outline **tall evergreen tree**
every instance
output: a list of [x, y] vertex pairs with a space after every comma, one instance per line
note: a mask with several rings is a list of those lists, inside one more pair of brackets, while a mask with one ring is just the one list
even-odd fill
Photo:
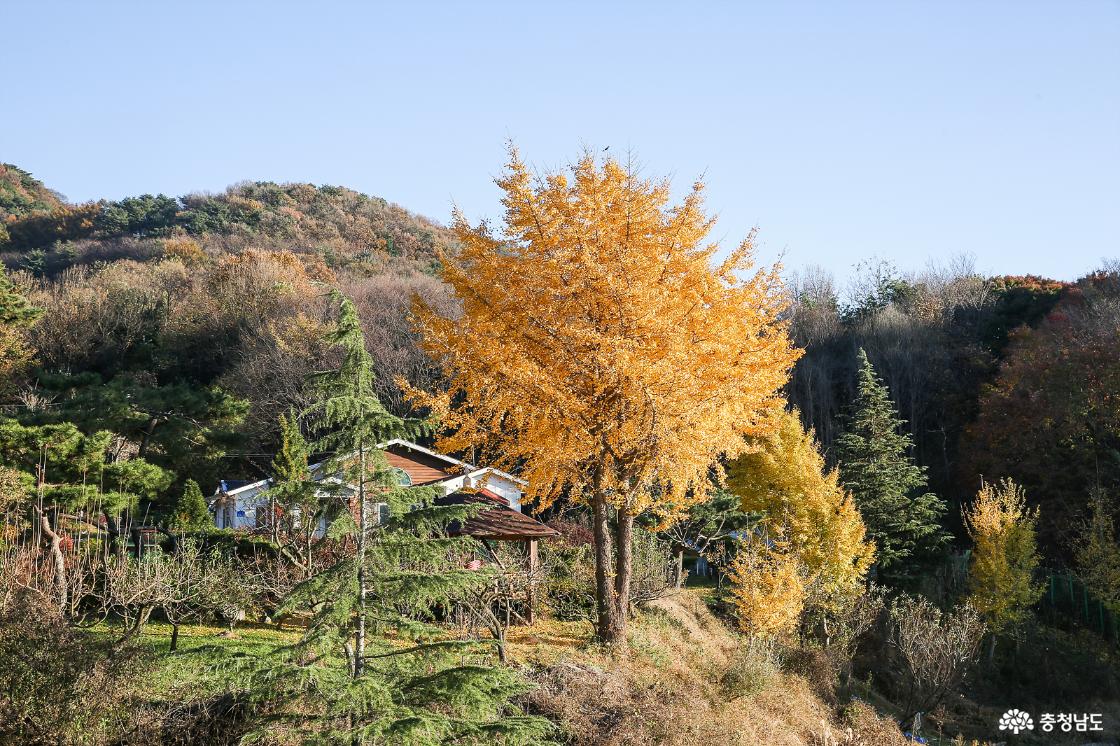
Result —
[[345, 476], [344, 483], [355, 485], [357, 491], [350, 509], [357, 522], [356, 543], [357, 547], [356, 570], [358, 597], [356, 607], [357, 625], [354, 644], [353, 663], [355, 677], [360, 676], [364, 665], [366, 625], [367, 574], [366, 547], [369, 531], [368, 493], [371, 486], [379, 486], [375, 480], [371, 485], [371, 476], [387, 468], [384, 455], [377, 447], [378, 443], [397, 437], [412, 435], [422, 427], [419, 423], [408, 422], [389, 413], [376, 395], [372, 359], [365, 345], [365, 339], [356, 310], [351, 301], [334, 290], [330, 297], [339, 304], [339, 314], [335, 327], [326, 335], [326, 342], [340, 350], [342, 358], [338, 369], [313, 375], [318, 398], [305, 414], [312, 418], [323, 435], [313, 444], [316, 450], [333, 454], [327, 463], [327, 470]]
[[[264, 706], [260, 736], [277, 724], [308, 742], [363, 744], [540, 744], [552, 727], [546, 720], [516, 713], [507, 700], [527, 689], [510, 669], [488, 665], [493, 655], [478, 642], [445, 639], [445, 631], [432, 624], [435, 609], [449, 606], [468, 591], [490, 581], [489, 572], [462, 569], [477, 548], [473, 539], [447, 536], [448, 525], [465, 520], [476, 507], [434, 505], [439, 489], [399, 487], [378, 443], [417, 430], [420, 425], [388, 414], [375, 395], [372, 364], [353, 304], [336, 293], [340, 316], [328, 339], [343, 352], [339, 369], [315, 375], [320, 399], [307, 411], [323, 434], [313, 447], [333, 454], [325, 469], [342, 477], [338, 492], [347, 508], [329, 529], [333, 538], [353, 537], [355, 551], [297, 586], [281, 606], [280, 614], [308, 607], [316, 610], [301, 640], [262, 660], [248, 659], [251, 691]], [[370, 497], [390, 505], [389, 519], [370, 520]]]
[[909, 455], [914, 441], [903, 429], [904, 422], [898, 415], [886, 387], [879, 379], [864, 350], [858, 352], [859, 369], [857, 394], [845, 420], [845, 432], [835, 441], [842, 485], [853, 494], [870, 536], [876, 543], [879, 568], [890, 576], [901, 577], [910, 575], [916, 563], [948, 540], [940, 524], [940, 518], [946, 509], [945, 503], [936, 495], [925, 491], [927, 484], [925, 469], [913, 463]]

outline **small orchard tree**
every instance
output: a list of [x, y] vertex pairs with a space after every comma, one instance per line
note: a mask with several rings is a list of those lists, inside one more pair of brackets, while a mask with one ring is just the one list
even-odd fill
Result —
[[860, 349], [857, 394], [846, 418], [844, 433], [836, 440], [836, 451], [839, 462], [840, 482], [852, 493], [869, 533], [876, 545], [878, 566], [885, 574], [901, 578], [912, 575], [917, 561], [947, 543], [948, 537], [941, 527], [940, 520], [947, 507], [937, 495], [925, 492], [927, 481], [924, 468], [913, 463], [908, 455], [913, 448], [913, 439], [902, 430], [903, 421], [898, 417], [886, 387], [879, 379], [864, 350]]
[[1084, 523], [1074, 547], [1074, 553], [1080, 577], [1088, 589], [1115, 614], [1120, 614], [1120, 545], [1117, 541], [1114, 517], [1115, 506], [1103, 491], [1098, 489], [1093, 492], [1090, 501], [1088, 518]]
[[733, 462], [728, 469], [728, 486], [740, 499], [742, 509], [763, 514], [765, 522], [783, 535], [791, 552], [795, 554], [807, 573], [808, 603], [825, 611], [838, 612], [859, 595], [875, 553], [875, 546], [866, 539], [864, 523], [850, 495], [841, 487], [836, 470], [827, 470], [812, 433], [805, 430], [796, 410], [784, 413], [777, 430], [771, 435], [754, 440], [754, 449]]
[[931, 711], [962, 682], [974, 662], [986, 627], [980, 614], [967, 603], [948, 612], [943, 612], [926, 599], [903, 593], [894, 599], [889, 607], [890, 629], [888, 640], [900, 703], [904, 713], [902, 721], [908, 721], [915, 713]]
[[530, 485], [526, 497], [544, 506], [563, 494], [590, 505], [593, 514], [598, 636], [609, 644], [625, 647], [631, 576], [631, 542], [635, 517], [648, 512], [668, 518], [709, 497], [709, 471], [723, 454], [736, 456], [747, 448], [742, 436], [765, 434], [781, 404], [780, 392], [798, 355], [779, 315], [786, 304], [777, 270], [753, 271], [750, 237], [717, 266], [713, 261], [719, 246], [704, 241], [714, 222], [704, 214], [700, 182], [680, 204], [670, 206], [670, 183], [641, 178], [632, 166], [584, 154], [567, 174], [554, 173], [535, 179], [513, 148], [507, 170], [496, 182], [504, 192], [505, 220], [500, 234], [484, 223], [474, 228], [457, 212], [452, 225], [460, 244], [456, 253], [442, 255], [443, 276], [462, 306], [461, 317], [417, 303], [415, 317], [423, 348], [445, 368], [450, 388], [444, 397], [426, 397], [413, 391], [413, 400], [429, 405], [447, 429], [439, 447], [452, 452], [474, 450], [504, 468], [519, 469]]
[[206, 572], [201, 552], [194, 541], [180, 542], [176, 551], [167, 554], [157, 549], [144, 551], [137, 556], [125, 555], [114, 557], [105, 565], [101, 594], [102, 607], [121, 621], [123, 628], [120, 643], [138, 637], [154, 611], [162, 610], [172, 627], [171, 650], [176, 649], [180, 624], [196, 614]]
[[994, 654], [996, 636], [1016, 627], [1028, 616], [1031, 607], [1042, 597], [1045, 588], [1034, 578], [1039, 562], [1035, 534], [1039, 511], [1027, 508], [1024, 489], [1008, 478], [996, 484], [984, 483], [972, 504], [963, 510], [964, 524], [974, 545], [969, 574], [969, 599], [972, 605], [983, 617], [992, 635], [989, 660]]

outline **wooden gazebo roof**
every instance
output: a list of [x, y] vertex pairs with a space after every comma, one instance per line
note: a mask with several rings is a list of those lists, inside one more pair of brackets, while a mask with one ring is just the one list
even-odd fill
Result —
[[440, 505], [483, 504], [487, 507], [461, 524], [456, 523], [449, 527], [449, 532], [453, 535], [468, 535], [480, 539], [509, 540], [532, 540], [559, 536], [558, 532], [541, 522], [510, 507], [508, 501], [496, 494], [485, 489], [475, 491], [458, 491], [436, 499], [435, 504]]

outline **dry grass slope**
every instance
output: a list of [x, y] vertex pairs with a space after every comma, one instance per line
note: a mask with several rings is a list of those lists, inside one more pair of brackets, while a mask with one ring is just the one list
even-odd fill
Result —
[[[743, 745], [812, 746], [827, 744], [863, 744], [881, 746], [906, 743], [895, 725], [877, 715], [871, 707], [850, 708], [843, 724], [803, 677], [767, 668], [768, 660], [748, 669], [746, 680], [727, 676], [729, 669], [743, 661], [745, 641], [711, 613], [700, 596], [688, 591], [650, 603], [633, 625], [630, 654], [619, 661], [589, 644], [590, 626], [573, 623], [542, 623], [511, 636], [513, 658], [531, 669], [539, 687], [529, 698], [530, 707], [562, 724], [570, 743], [603, 746], [710, 743]], [[747, 693], [728, 686], [728, 680], [742, 683]], [[766, 680], [752, 683], [751, 676]]]

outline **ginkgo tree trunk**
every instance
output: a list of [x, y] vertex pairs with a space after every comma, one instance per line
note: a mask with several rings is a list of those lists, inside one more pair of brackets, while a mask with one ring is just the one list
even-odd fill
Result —
[[777, 269], [753, 270], [751, 237], [717, 263], [718, 244], [704, 242], [714, 223], [704, 212], [700, 182], [677, 204], [670, 204], [670, 183], [642, 178], [632, 165], [585, 155], [566, 171], [534, 177], [512, 147], [510, 163], [497, 183], [504, 193], [504, 224], [498, 233], [485, 223], [472, 227], [458, 211], [452, 224], [460, 246], [441, 257], [444, 278], [461, 304], [461, 315], [450, 316], [419, 303], [413, 311], [424, 349], [445, 367], [450, 390], [440, 397], [411, 392], [414, 401], [430, 405], [447, 429], [438, 447], [452, 452], [473, 449], [494, 464], [517, 470], [529, 483], [526, 498], [544, 506], [564, 494], [591, 506], [594, 518], [599, 635], [607, 644], [626, 646], [632, 521], [646, 511], [669, 517], [708, 497], [710, 469], [747, 448], [743, 436], [769, 433], [783, 404], [779, 392], [798, 356], [780, 316], [786, 302]]

